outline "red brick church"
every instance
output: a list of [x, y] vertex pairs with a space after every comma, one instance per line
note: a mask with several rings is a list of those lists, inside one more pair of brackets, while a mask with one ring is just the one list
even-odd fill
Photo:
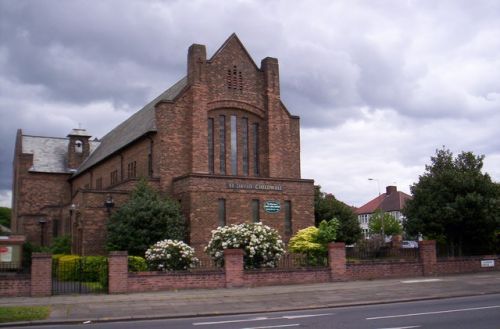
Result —
[[299, 118], [290, 114], [280, 98], [279, 68], [277, 59], [266, 57], [258, 67], [234, 33], [211, 58], [207, 59], [205, 46], [194, 44], [188, 50], [186, 76], [100, 139], [94, 139], [83, 129], [73, 129], [66, 138], [25, 135], [20, 129], [17, 134], [14, 159], [12, 231], [23, 235], [34, 244], [49, 245], [55, 236], [71, 235], [73, 252], [86, 255], [105, 253], [106, 222], [111, 212], [127, 201], [130, 192], [140, 178], [146, 178], [151, 185], [161, 193], [180, 201], [188, 226], [187, 242], [200, 252], [211, 236], [211, 231], [218, 226], [244, 222], [261, 222], [277, 229], [286, 242], [297, 230], [314, 224], [314, 188], [312, 180], [301, 179], [300, 158]]

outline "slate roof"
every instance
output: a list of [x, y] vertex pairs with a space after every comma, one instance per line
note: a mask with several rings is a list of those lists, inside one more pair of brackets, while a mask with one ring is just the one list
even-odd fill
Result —
[[156, 132], [155, 113], [154, 109], [156, 104], [161, 101], [173, 101], [187, 85], [187, 77], [184, 77], [172, 86], [125, 121], [116, 127], [103, 137], [99, 146], [82, 164], [74, 174], [76, 176], [98, 163], [117, 151], [149, 132]]
[[[33, 165], [29, 171], [51, 173], [69, 173], [67, 166], [67, 155], [69, 140], [68, 138], [62, 138], [22, 135], [22, 153], [33, 154]], [[95, 150], [100, 143], [97, 141], [90, 141], [90, 152]]]
[[357, 215], [364, 214], [369, 214], [373, 213], [377, 210], [381, 210], [385, 212], [398, 211], [402, 210], [407, 200], [412, 198], [411, 196], [403, 192], [398, 191], [393, 187], [391, 187], [395, 189], [391, 189], [387, 188], [387, 193], [384, 193], [373, 199], [356, 210]]

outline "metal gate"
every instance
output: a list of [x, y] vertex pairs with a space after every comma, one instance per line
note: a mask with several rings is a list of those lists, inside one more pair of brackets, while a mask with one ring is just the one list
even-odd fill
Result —
[[53, 259], [52, 268], [52, 295], [71, 294], [85, 294], [108, 293], [108, 263], [106, 257], [96, 256], [78, 257], [80, 256], [64, 256], [59, 258]]

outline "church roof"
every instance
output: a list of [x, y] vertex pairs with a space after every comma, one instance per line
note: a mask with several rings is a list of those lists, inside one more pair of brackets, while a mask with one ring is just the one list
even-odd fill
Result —
[[[34, 172], [57, 173], [69, 173], [67, 165], [67, 155], [69, 140], [68, 138], [64, 138], [46, 137], [38, 136], [22, 135], [22, 153], [33, 155], [33, 165], [29, 170]], [[100, 143], [97, 141], [90, 141], [90, 152], [94, 151]]]
[[120, 124], [103, 137], [99, 146], [81, 165], [75, 173], [75, 176], [83, 172], [134, 141], [148, 133], [156, 131], [155, 114], [155, 105], [161, 101], [172, 101], [186, 87], [188, 82], [187, 77], [184, 77], [168, 89], [129, 118]]

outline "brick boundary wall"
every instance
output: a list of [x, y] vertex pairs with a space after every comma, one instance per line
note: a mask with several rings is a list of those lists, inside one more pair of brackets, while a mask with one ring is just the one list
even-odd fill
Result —
[[176, 289], [209, 289], [222, 288], [226, 287], [225, 275], [224, 272], [210, 271], [202, 271], [198, 272], [146, 272], [128, 273], [128, 287], [127, 292], [131, 293], [136, 292], [141, 292], [162, 291]]
[[15, 274], [4, 275], [0, 275], [0, 297], [25, 297], [30, 296], [31, 292], [31, 279], [29, 274], [19, 274], [15, 273]]
[[109, 294], [124, 293], [128, 292], [128, 255], [127, 251], [113, 251], [109, 253], [108, 260], [108, 290]]
[[[414, 261], [374, 261], [352, 264], [346, 263], [344, 243], [333, 243], [329, 245], [328, 266], [315, 268], [291, 269], [271, 269], [243, 270], [243, 251], [239, 249], [229, 249], [225, 251], [225, 268], [220, 270], [199, 270], [191, 272], [148, 272], [128, 273], [128, 252], [111, 252], [108, 259], [109, 271], [109, 294], [157, 291], [179, 289], [207, 288], [211, 289], [229, 287], [249, 287], [284, 284], [321, 283], [335, 281], [427, 276], [479, 272], [500, 271], [500, 259], [497, 255], [459, 258], [436, 258], [435, 241], [421, 241], [419, 251], [419, 259]], [[52, 292], [52, 259], [50, 254], [33, 252], [31, 274], [0, 273], [0, 296], [50, 296]], [[495, 260], [495, 267], [481, 267], [481, 260]]]
[[[436, 265], [436, 272], [439, 274], [455, 274], [466, 273], [483, 272], [500, 271], [500, 258], [492, 255], [492, 256], [463, 257], [461, 258], [438, 258]], [[495, 260], [495, 267], [481, 267], [480, 262], [484, 260]]]
[[378, 279], [393, 278], [408, 277], [423, 276], [423, 265], [418, 261], [405, 261], [383, 262], [373, 262], [363, 262], [355, 264], [347, 264], [347, 272], [346, 277], [350, 280], [363, 280]]
[[31, 278], [31, 296], [35, 297], [52, 296], [52, 255], [49, 253], [32, 253]]

